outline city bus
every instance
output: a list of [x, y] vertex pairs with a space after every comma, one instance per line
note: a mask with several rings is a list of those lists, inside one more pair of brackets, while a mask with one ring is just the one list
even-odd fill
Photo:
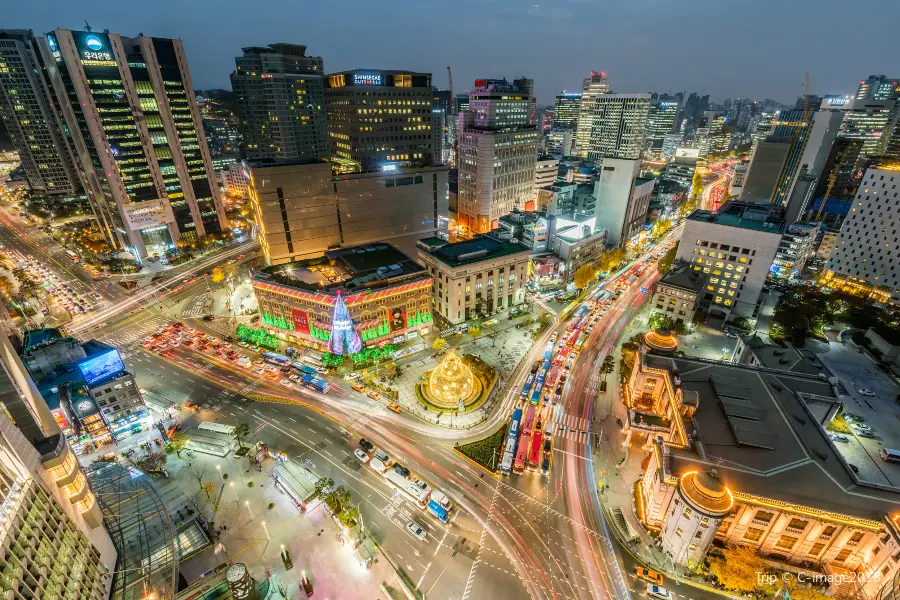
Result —
[[532, 373], [530, 373], [522, 389], [521, 394], [521, 398], [527, 398], [529, 394], [535, 378], [535, 375]]
[[553, 350], [554, 346], [554, 342], [550, 341], [547, 345], [545, 349], [544, 358], [544, 362], [548, 362], [552, 360]]
[[542, 431], [537, 427], [531, 441], [531, 446], [527, 463], [528, 470], [536, 470], [540, 465], [542, 457]]
[[232, 436], [236, 428], [233, 426], [222, 424], [215, 422], [203, 421], [198, 424], [197, 428], [200, 430], [205, 430], [221, 433]]
[[519, 427], [521, 420], [523, 411], [520, 407], [514, 410], [510, 426], [508, 433], [508, 437], [513, 438], [518, 437], [519, 431]]
[[66, 255], [74, 262], [77, 263], [80, 261], [80, 257], [77, 254], [70, 250], [65, 250]]
[[325, 394], [329, 391], [329, 383], [312, 375], [303, 375], [301, 378], [301, 383], [306, 387], [320, 393]]
[[502, 460], [500, 464], [500, 472], [509, 476], [515, 456], [516, 444], [517, 439], [513, 437], [509, 437], [506, 442]]
[[536, 405], [539, 403], [543, 389], [543, 382], [535, 384], [530, 400], [530, 405]]
[[553, 386], [558, 376], [559, 372], [559, 365], [554, 364], [551, 368], [544, 382], [544, 387], [549, 388]]
[[527, 456], [528, 449], [530, 442], [530, 437], [526, 433], [520, 440], [513, 465], [513, 473], [518, 475], [523, 473]]
[[567, 343], [561, 348], [557, 354], [555, 361], [554, 361], [556, 365], [560, 365], [564, 363], [566, 357], [569, 351], [569, 347]]
[[263, 357], [264, 361], [273, 364], [280, 366], [285, 366], [291, 363], [291, 360], [286, 356], [277, 353], [269, 352], [264, 352]]
[[582, 331], [579, 335], [574, 345], [574, 349], [580, 351], [584, 345], [588, 334], [586, 332]]
[[529, 405], [525, 414], [525, 418], [522, 424], [521, 432], [525, 434], [530, 434], [535, 420], [536, 414], [536, 410], [534, 405]]
[[586, 305], [582, 304], [573, 316], [570, 324], [567, 329], [571, 332], [576, 326], [576, 325], [580, 320], [587, 312], [588, 308]]
[[550, 360], [544, 360], [539, 371], [538, 372], [535, 380], [537, 384], [543, 384], [550, 367]]
[[314, 356], [309, 355], [305, 355], [301, 357], [302, 361], [314, 367], [318, 368], [324, 366], [321, 360]]
[[424, 508], [427, 504], [431, 491], [430, 489], [426, 490], [421, 488], [415, 483], [404, 477], [392, 469], [388, 469], [383, 476], [384, 478], [410, 500]]
[[884, 448], [879, 451], [879, 455], [882, 460], [889, 462], [900, 462], [900, 451]]

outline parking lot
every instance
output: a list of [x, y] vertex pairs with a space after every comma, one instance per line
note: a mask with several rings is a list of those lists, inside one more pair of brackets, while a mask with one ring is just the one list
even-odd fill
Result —
[[[900, 464], [882, 461], [878, 452], [883, 448], [900, 450], [900, 404], [896, 401], [900, 388], [889, 376], [877, 369], [876, 365], [866, 354], [857, 352], [851, 343], [830, 342], [826, 351], [816, 353], [820, 360], [839, 378], [846, 393], [844, 411], [860, 416], [862, 421], [847, 420], [853, 433], [846, 435], [848, 441], [835, 444], [848, 463], [858, 468], [857, 476], [866, 481], [900, 487]], [[868, 426], [873, 437], [859, 435], [862, 431], [860, 424]], [[868, 390], [872, 395], [861, 394], [859, 390]]]

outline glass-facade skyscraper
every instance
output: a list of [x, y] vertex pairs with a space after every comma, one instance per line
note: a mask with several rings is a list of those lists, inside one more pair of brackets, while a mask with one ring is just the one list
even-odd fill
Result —
[[314, 159], [328, 158], [330, 152], [325, 109], [323, 61], [321, 57], [307, 56], [305, 45], [280, 43], [262, 47], [243, 47], [243, 56], [236, 57], [236, 70], [230, 75], [246, 158], [253, 161], [264, 160], [288, 161], [307, 158]]
[[74, 168], [69, 138], [61, 122], [47, 82], [46, 73], [38, 48], [37, 41], [31, 30], [9, 30], [0, 30], [0, 116], [19, 155], [29, 186], [33, 192], [46, 195], [73, 195], [81, 192], [81, 184]]
[[81, 166], [83, 183], [102, 233], [113, 247], [132, 251], [140, 257], [163, 253], [180, 241], [193, 242], [207, 235], [220, 233], [228, 226], [217, 187], [212, 185], [213, 170], [184, 50], [180, 40], [140, 36], [131, 39], [116, 34], [57, 29], [39, 42], [67, 131], [71, 134], [76, 161]]

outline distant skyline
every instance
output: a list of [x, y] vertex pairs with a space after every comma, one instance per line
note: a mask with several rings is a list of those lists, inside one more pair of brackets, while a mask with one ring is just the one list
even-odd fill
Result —
[[306, 45], [310, 54], [323, 57], [326, 73], [355, 68], [403, 69], [433, 73], [434, 86], [448, 88], [446, 65], [453, 67], [455, 94], [470, 89], [475, 78], [533, 77], [539, 104], [550, 104], [560, 90], [579, 91], [582, 79], [592, 70], [607, 71], [614, 92], [694, 92], [710, 95], [712, 102], [741, 96], [790, 103], [803, 92], [804, 72], [810, 72], [810, 93], [854, 93], [859, 81], [871, 74], [900, 75], [900, 54], [896, 50], [895, 24], [900, 20], [900, 4], [865, 0], [851, 5], [839, 0], [821, 0], [814, 5], [766, 0], [740, 5], [701, 0], [684, 3], [643, 0], [616, 3], [609, 0], [458, 0], [454, 2], [414, 0], [373, 3], [360, 0], [333, 0], [329, 3], [159, 0], [147, 4], [94, 0], [77, 3], [49, 1], [7, 3], [2, 27], [32, 29], [39, 35], [58, 27], [82, 30], [86, 19], [95, 30], [183, 39], [195, 88], [230, 88], [229, 76], [242, 47], [287, 42]]

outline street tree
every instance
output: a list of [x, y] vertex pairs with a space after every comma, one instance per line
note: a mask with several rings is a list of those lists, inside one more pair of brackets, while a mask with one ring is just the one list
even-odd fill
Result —
[[468, 335], [470, 335], [474, 339], [480, 336], [481, 330], [480, 325], [475, 324], [470, 326], [467, 331]]
[[7, 298], [12, 298], [15, 288], [13, 283], [9, 277], [0, 276], [0, 292]]
[[179, 432], [174, 434], [169, 440], [165, 448], [166, 454], [176, 454], [178, 458], [181, 458], [181, 451], [184, 450], [188, 443], [188, 437], [183, 433]]
[[188, 471], [189, 476], [197, 482], [198, 489], [202, 490], [204, 486], [204, 481], [206, 480], [208, 471], [206, 467], [198, 464], [197, 466], [190, 466]]
[[216, 489], [216, 484], [210, 481], [203, 484], [202, 491], [204, 491], [206, 495], [206, 500], [210, 500]]
[[731, 200], [732, 196], [729, 191], [728, 188], [725, 188], [721, 197], [721, 203], [723, 204]]
[[665, 275], [671, 268], [678, 251], [678, 244], [676, 244], [663, 255], [657, 262], [658, 271], [660, 275]]
[[244, 448], [243, 443], [243, 439], [250, 434], [250, 427], [246, 423], [242, 423], [234, 427], [233, 436], [237, 441], [241, 450], [245, 449]]
[[615, 362], [613, 356], [610, 354], [605, 357], [601, 366], [600, 370], [600, 374], [603, 376], [605, 382], [607, 375], [613, 373], [615, 369]]
[[693, 175], [690, 195], [692, 200], [696, 201], [700, 199], [703, 189], [703, 180], [699, 170], [695, 170]]
[[447, 344], [446, 339], [442, 338], [438, 338], [433, 342], [432, 347], [434, 350], [439, 351], [443, 349]]
[[225, 274], [222, 268], [217, 267], [212, 270], [211, 278], [212, 282], [217, 284], [222, 282], [225, 278]]
[[584, 264], [575, 271], [574, 280], [575, 287], [579, 289], [584, 289], [591, 281], [596, 276], [597, 272], [593, 266], [589, 264]]
[[318, 497], [324, 500], [334, 487], [334, 481], [330, 478], [325, 477], [321, 477], [315, 484], [314, 488], [315, 488]]
[[135, 460], [134, 463], [135, 467], [146, 473], [157, 472], [161, 470], [166, 463], [166, 454], [161, 452], [157, 453], [151, 452], [146, 455]]
[[711, 556], [709, 560], [710, 566], [710, 573], [715, 576], [721, 585], [727, 589], [744, 593], [766, 594], [768, 596], [775, 592], [759, 575], [770, 569], [769, 564], [752, 548], [745, 546], [724, 547], [721, 551], [722, 556]]

